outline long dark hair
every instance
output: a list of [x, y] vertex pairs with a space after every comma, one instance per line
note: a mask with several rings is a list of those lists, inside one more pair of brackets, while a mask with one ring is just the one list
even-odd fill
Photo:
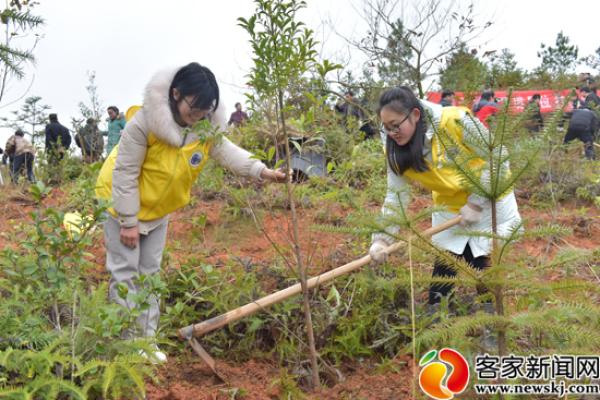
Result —
[[397, 144], [391, 137], [387, 136], [386, 141], [386, 149], [387, 161], [393, 172], [401, 176], [405, 171], [411, 168], [418, 172], [426, 172], [429, 168], [423, 155], [423, 151], [427, 128], [426, 117], [423, 107], [410, 88], [402, 86], [385, 91], [380, 97], [378, 111], [380, 115], [382, 108], [388, 108], [395, 112], [405, 115], [409, 115], [412, 110], [416, 108], [420, 111], [420, 117], [416, 124], [415, 132], [410, 141], [406, 144], [402, 146]]
[[215, 112], [219, 104], [219, 88], [214, 75], [207, 67], [203, 66], [196, 62], [192, 62], [178, 70], [174, 77], [169, 89], [169, 103], [174, 114], [178, 116], [177, 102], [173, 96], [173, 89], [177, 89], [180, 94], [180, 99], [189, 96], [193, 96], [192, 107], [205, 110], [210, 109]]

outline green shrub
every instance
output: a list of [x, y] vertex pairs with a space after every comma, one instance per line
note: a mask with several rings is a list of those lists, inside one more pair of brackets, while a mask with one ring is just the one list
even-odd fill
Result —
[[64, 212], [54, 208], [44, 208], [41, 202], [48, 192], [47, 188], [39, 182], [31, 187], [32, 196], [39, 206], [31, 214], [32, 224], [22, 224], [18, 232], [9, 237], [10, 241], [21, 244], [18, 248], [7, 247], [0, 252], [1, 277], [0, 282], [0, 354], [0, 398], [25, 398], [48, 399], [65, 398], [90, 399], [119, 399], [126, 395], [133, 398], [144, 398], [144, 379], [151, 376], [152, 370], [147, 359], [140, 356], [140, 351], [151, 352], [150, 344], [143, 340], [134, 341], [120, 339], [125, 331], [133, 327], [140, 310], [146, 305], [143, 298], [161, 289], [159, 283], [140, 282], [148, 288], [138, 295], [138, 307], [128, 310], [107, 301], [106, 285], [91, 288], [85, 278], [90, 266], [86, 249], [93, 245], [95, 229], [103, 217], [107, 205], [96, 203], [91, 195], [95, 181], [88, 176], [73, 187], [73, 201], [86, 200], [77, 208], [90, 216], [82, 219], [78, 232], [68, 231], [63, 227]]

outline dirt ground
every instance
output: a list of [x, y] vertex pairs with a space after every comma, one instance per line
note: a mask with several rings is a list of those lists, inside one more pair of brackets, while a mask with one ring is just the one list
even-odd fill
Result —
[[[224, 237], [223, 200], [197, 201], [197, 204], [172, 214], [168, 237], [169, 264], [175, 265], [197, 252], [208, 262], [218, 266], [232, 260], [260, 265], [264, 265], [277, 256], [272, 243], [289, 248], [289, 222], [287, 214], [281, 211], [273, 215], [263, 215], [263, 227], [257, 227], [249, 216], [244, 228], [230, 230]], [[280, 398], [279, 385], [273, 383], [281, 378], [278, 364], [252, 360], [239, 364], [218, 360], [220, 372], [228, 379], [227, 383], [220, 382], [200, 360], [191, 353], [186, 360], [171, 358], [167, 364], [159, 369], [158, 382], [149, 384], [147, 399], [272, 399]], [[393, 363], [394, 367], [383, 370], [369, 360], [356, 361], [353, 365], [343, 365], [343, 381], [307, 395], [311, 399], [400, 399], [409, 397], [413, 381], [411, 369], [407, 366], [410, 360], [399, 360]], [[600, 216], [596, 207], [583, 208], [575, 202], [543, 214], [524, 205], [520, 210], [527, 227], [540, 226], [550, 222], [572, 228], [572, 233], [556, 242], [540, 239], [524, 240], [516, 245], [516, 250], [535, 258], [551, 258], [560, 247], [569, 246], [586, 249], [597, 249], [600, 245]], [[311, 269], [312, 274], [338, 266], [353, 259], [356, 246], [351, 236], [338, 233], [326, 233], [312, 228], [321, 222], [323, 211], [316, 207], [298, 210], [302, 221], [301, 242], [316, 267]], [[9, 242], [6, 232], [15, 230], [16, 224], [30, 220], [29, 212], [35, 208], [27, 195], [14, 191], [4, 194], [0, 206], [0, 247], [17, 245]], [[104, 266], [104, 251], [101, 230], [97, 234], [98, 245], [90, 249], [97, 267], [93, 275], [98, 280], [108, 279]], [[60, 207], [65, 193], [55, 188], [44, 201], [45, 206]], [[339, 207], [325, 210], [329, 220], [341, 219], [349, 211]], [[430, 205], [428, 197], [421, 197], [411, 204], [412, 211]], [[198, 218], [205, 218], [204, 228], [197, 228]], [[379, 204], [373, 204], [371, 209], [378, 210]], [[429, 225], [424, 221], [422, 229]]]
[[[282, 394], [276, 382], [279, 377], [279, 368], [271, 364], [251, 360], [240, 364], [218, 363], [219, 372], [229, 380], [227, 384], [215, 378], [209, 368], [199, 361], [183, 362], [171, 361], [161, 370], [159, 379], [168, 385], [152, 385], [148, 390], [148, 399], [174, 400], [193, 399], [231, 399], [236, 390], [243, 394], [240, 398], [252, 400], [279, 399]], [[347, 365], [343, 371], [344, 381], [332, 387], [324, 387], [306, 395], [311, 399], [335, 400], [340, 399], [367, 399], [380, 400], [409, 398], [411, 391], [411, 371], [400, 360], [397, 364], [398, 371], [376, 373], [376, 367], [368, 363], [360, 365]]]

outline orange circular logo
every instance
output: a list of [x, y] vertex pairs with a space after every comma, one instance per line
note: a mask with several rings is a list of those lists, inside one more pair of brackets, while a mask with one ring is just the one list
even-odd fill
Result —
[[438, 352], [437, 350], [431, 350], [421, 358], [419, 364], [422, 368], [419, 375], [419, 384], [423, 392], [430, 397], [437, 400], [446, 400], [454, 398], [455, 395], [461, 393], [466, 389], [469, 379], [469, 367], [467, 361], [458, 351], [448, 348], [444, 348]]

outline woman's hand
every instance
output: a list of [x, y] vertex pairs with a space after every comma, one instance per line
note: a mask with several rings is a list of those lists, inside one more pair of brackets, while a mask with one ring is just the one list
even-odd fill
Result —
[[139, 241], [139, 229], [137, 225], [129, 228], [121, 227], [120, 230], [120, 240], [123, 245], [129, 248], [134, 249], [136, 248]]
[[461, 208], [459, 213], [462, 217], [460, 222], [461, 226], [467, 226], [475, 224], [480, 222], [482, 218], [482, 207], [469, 202]]
[[283, 171], [279, 170], [274, 170], [267, 168], [265, 168], [260, 175], [261, 179], [268, 180], [274, 182], [282, 183], [286, 182], [286, 175]]
[[388, 255], [385, 250], [388, 248], [388, 244], [381, 240], [377, 240], [373, 242], [369, 250], [369, 254], [372, 260], [376, 264], [380, 264], [384, 263], [387, 259]]

